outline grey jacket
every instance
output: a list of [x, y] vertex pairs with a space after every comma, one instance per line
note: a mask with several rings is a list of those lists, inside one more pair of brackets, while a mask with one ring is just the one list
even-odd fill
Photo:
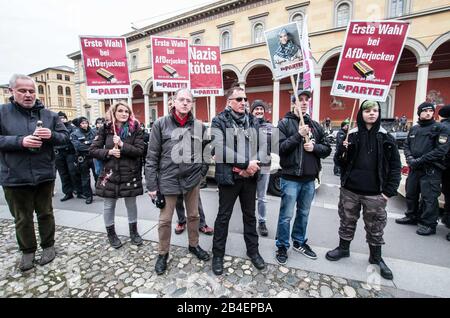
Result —
[[[202, 156], [204, 148], [209, 141], [202, 139], [205, 128], [199, 120], [194, 119], [190, 112], [189, 118], [184, 127], [181, 127], [172, 114], [166, 116], [158, 119], [154, 124], [151, 132], [145, 167], [145, 173], [147, 190], [152, 192], [158, 190], [164, 195], [175, 195], [185, 193], [191, 190], [199, 184], [208, 171], [208, 166]], [[201, 131], [194, 131], [194, 122]], [[185, 149], [190, 149], [190, 153], [182, 153]], [[183, 154], [182, 159], [177, 157], [177, 154]], [[172, 135], [175, 130], [174, 137]]]
[[[11, 103], [0, 105], [0, 163], [1, 167], [0, 176], [0, 184], [3, 186], [16, 186], [37, 185], [49, 181], [55, 180], [55, 158], [53, 147], [59, 145], [67, 144], [69, 140], [68, 132], [65, 126], [60, 120], [57, 114], [45, 108], [43, 104], [38, 100], [30, 110], [17, 105], [12, 99]], [[52, 137], [48, 140], [44, 140], [42, 146], [38, 152], [33, 152], [22, 146], [22, 142], [25, 136], [33, 134], [36, 127], [37, 120], [43, 121], [43, 128], [49, 128], [52, 132]]]

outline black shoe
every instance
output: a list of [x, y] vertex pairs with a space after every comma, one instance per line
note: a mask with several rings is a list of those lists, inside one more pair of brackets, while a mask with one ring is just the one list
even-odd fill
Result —
[[327, 252], [326, 255], [326, 259], [330, 261], [337, 261], [344, 257], [349, 257], [350, 255], [349, 249], [350, 243], [350, 241], [345, 241], [347, 240], [340, 239], [340, 242], [338, 247], [333, 250]]
[[316, 254], [311, 248], [308, 244], [306, 244], [307, 241], [304, 242], [304, 244], [301, 244], [296, 241], [294, 241], [293, 245], [293, 249], [298, 252], [311, 259], [317, 259], [317, 255]]
[[212, 263], [212, 269], [214, 274], [217, 275], [222, 275], [223, 271], [223, 257], [215, 256], [213, 256]]
[[189, 252], [195, 255], [199, 260], [208, 261], [210, 258], [209, 254], [205, 251], [198, 245], [195, 247], [193, 247], [189, 246], [188, 248]]
[[447, 240], [450, 241], [450, 233], [448, 233], [446, 237]]
[[111, 246], [116, 249], [120, 248], [122, 245], [122, 244], [115, 231], [115, 228], [113, 224], [112, 226], [106, 227], [108, 239]]
[[23, 253], [21, 259], [19, 266], [19, 268], [22, 272], [27, 271], [33, 268], [34, 268], [35, 254], [36, 253]]
[[143, 240], [139, 234], [138, 235], [137, 226], [137, 222], [133, 223], [129, 223], [129, 229], [131, 242], [134, 246], [135, 245], [139, 246], [143, 244]]
[[398, 224], [407, 225], [416, 225], [418, 224], [417, 220], [407, 216], [405, 216], [405, 217], [397, 219], [394, 221]]
[[59, 200], [62, 202], [69, 200], [75, 197], [73, 195], [72, 193], [67, 193], [69, 194], [65, 194], [65, 196]]
[[287, 249], [284, 247], [279, 247], [276, 253], [276, 257], [275, 257], [278, 264], [283, 265], [285, 265], [287, 262], [288, 257], [287, 253]]
[[80, 199], [87, 199], [88, 197], [82, 194], [77, 194], [77, 198]]
[[247, 254], [250, 258], [252, 263], [258, 270], [262, 270], [266, 268], [266, 265], [264, 260], [260, 255], [259, 253], [253, 254], [255, 255], [249, 255], [247, 252]]
[[264, 222], [260, 222], [262, 223], [259, 223], [258, 229], [261, 236], [266, 237], [268, 236], [268, 230]]
[[91, 196], [89, 197], [85, 200], [86, 205], [87, 204], [91, 204], [93, 201], [93, 197]]
[[415, 232], [419, 235], [426, 236], [434, 234], [436, 234], [436, 230], [435, 228], [423, 225], [419, 225], [417, 231]]
[[51, 262], [55, 259], [56, 253], [55, 247], [53, 246], [43, 249], [43, 250], [41, 258], [39, 262], [39, 265], [43, 266]]
[[169, 254], [168, 252], [167, 254], [163, 255], [158, 255], [157, 261], [155, 265], [155, 272], [159, 275], [163, 274], [166, 271], [167, 267], [167, 262]]
[[391, 280], [393, 279], [393, 273], [385, 263], [381, 256], [381, 246], [377, 246], [369, 245], [370, 251], [369, 263], [372, 264], [378, 265], [380, 268], [380, 274], [384, 279]]

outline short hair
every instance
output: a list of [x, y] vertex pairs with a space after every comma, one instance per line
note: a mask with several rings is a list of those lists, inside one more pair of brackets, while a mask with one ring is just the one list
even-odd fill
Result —
[[104, 123], [105, 122], [105, 118], [101, 117], [100, 117], [96, 119], [95, 122], [96, 123], [100, 122]]
[[27, 75], [21, 74], [13, 74], [11, 78], [10, 79], [9, 84], [9, 88], [11, 89], [15, 88], [17, 80], [21, 79], [25, 80], [29, 80], [33, 82], [34, 85], [36, 85], [36, 84], [33, 78]]
[[233, 95], [235, 91], [245, 91], [242, 87], [235, 85], [237, 86], [233, 86], [227, 90], [225, 96], [227, 100]]
[[175, 92], [174, 97], [175, 100], [177, 98], [179, 93], [183, 91], [185, 91], [189, 93], [192, 99], [194, 98], [192, 93], [190, 89], [186, 88], [183, 88], [179, 89]]

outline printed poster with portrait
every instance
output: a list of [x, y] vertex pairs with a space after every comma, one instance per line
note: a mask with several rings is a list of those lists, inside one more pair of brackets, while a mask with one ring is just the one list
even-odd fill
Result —
[[295, 22], [294, 22], [269, 30], [265, 31], [266, 43], [268, 48], [272, 66], [273, 74], [276, 79], [281, 79], [293, 75], [304, 72], [304, 62], [301, 43], [299, 25]]

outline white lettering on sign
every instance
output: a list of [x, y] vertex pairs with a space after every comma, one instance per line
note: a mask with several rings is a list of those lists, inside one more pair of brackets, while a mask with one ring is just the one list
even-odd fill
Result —
[[206, 50], [200, 50], [194, 47], [191, 47], [190, 50], [190, 58], [194, 60], [208, 60], [213, 61], [217, 60], [217, 55], [215, 51], [211, 51], [210, 47]]

